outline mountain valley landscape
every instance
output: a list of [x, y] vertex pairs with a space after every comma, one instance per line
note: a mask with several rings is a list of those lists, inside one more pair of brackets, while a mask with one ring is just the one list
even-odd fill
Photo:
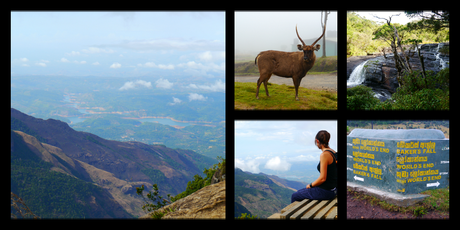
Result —
[[255, 174], [247, 172], [235, 167], [235, 201], [234, 199], [235, 208], [234, 217], [240, 217], [242, 213], [246, 213], [252, 215], [252, 216], [257, 215], [258, 218], [266, 218], [279, 211], [291, 203], [291, 194], [298, 190], [305, 187], [306, 183], [283, 179], [276, 176], [264, 174], [264, 173]]
[[43, 218], [129, 218], [143, 215], [141, 197], [137, 196], [135, 187], [143, 185], [148, 188], [157, 183], [161, 194], [170, 194], [175, 195], [185, 190], [187, 182], [193, 179], [194, 174], [201, 175], [204, 168], [209, 168], [216, 160], [196, 153], [190, 150], [174, 149], [167, 148], [163, 145], [149, 145], [138, 142], [123, 142], [107, 140], [92, 134], [73, 130], [68, 124], [54, 119], [45, 120], [32, 117], [12, 108], [11, 117], [11, 191], [23, 199], [34, 213]]

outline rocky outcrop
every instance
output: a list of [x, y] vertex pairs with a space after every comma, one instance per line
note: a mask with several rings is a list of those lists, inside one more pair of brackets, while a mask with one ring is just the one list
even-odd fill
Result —
[[[186, 197], [179, 200], [154, 212], [162, 212], [166, 214], [160, 219], [225, 219], [225, 205], [226, 195], [225, 180], [218, 183], [207, 186]], [[151, 219], [153, 212], [140, 217], [139, 219]]]
[[[392, 52], [383, 56], [376, 56], [352, 57], [347, 59], [347, 79], [356, 66], [365, 61], [369, 60], [364, 67], [365, 71], [364, 81], [362, 84], [372, 88], [378, 98], [383, 101], [391, 97], [391, 94], [393, 94], [399, 86], [396, 78], [397, 74], [397, 71]], [[430, 70], [437, 74], [442, 69], [449, 66], [449, 55], [440, 53], [439, 51], [442, 47], [449, 46], [449, 42], [436, 44], [423, 44], [419, 46], [421, 56], [423, 56], [423, 60], [426, 72]], [[418, 56], [416, 50], [406, 51], [406, 54], [409, 59], [409, 63], [413, 70], [421, 70], [421, 64]]]

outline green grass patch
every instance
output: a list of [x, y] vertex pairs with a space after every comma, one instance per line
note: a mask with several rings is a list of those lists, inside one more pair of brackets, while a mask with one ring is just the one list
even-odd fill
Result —
[[312, 110], [337, 110], [337, 92], [319, 91], [299, 87], [299, 101], [295, 101], [295, 90], [294, 86], [280, 85], [268, 83], [268, 89], [271, 97], [266, 96], [264, 87], [262, 83], [259, 92], [259, 100], [255, 98], [256, 90], [256, 83], [249, 83], [235, 82], [235, 110]]
[[390, 211], [405, 213], [410, 213], [417, 217], [421, 217], [429, 212], [436, 211], [441, 213], [439, 214], [448, 215], [449, 213], [449, 187], [446, 188], [423, 191], [421, 194], [426, 194], [431, 196], [426, 198], [421, 202], [416, 204], [408, 207], [401, 207], [396, 205], [390, 204], [375, 197], [359, 192], [348, 190], [353, 195], [355, 199], [366, 200], [369, 204], [379, 206], [384, 209]]

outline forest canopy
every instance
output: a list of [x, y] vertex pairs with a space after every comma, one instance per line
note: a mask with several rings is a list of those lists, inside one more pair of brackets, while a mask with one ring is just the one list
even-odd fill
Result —
[[[389, 47], [388, 43], [380, 37], [378, 31], [382, 31], [389, 26], [385, 23], [381, 23], [364, 18], [353, 12], [347, 12], [347, 57], [354, 56], [361, 56], [381, 52], [384, 47]], [[409, 11], [405, 13], [409, 17], [414, 17], [421, 18], [405, 25], [394, 23], [390, 23], [397, 27], [398, 31], [405, 31], [405, 35], [404, 40], [408, 41], [416, 39], [422, 41], [422, 43], [437, 43], [449, 41], [449, 13], [447, 12], [440, 13], [436, 11], [431, 13], [422, 13], [415, 11]], [[395, 14], [393, 17], [397, 17]]]

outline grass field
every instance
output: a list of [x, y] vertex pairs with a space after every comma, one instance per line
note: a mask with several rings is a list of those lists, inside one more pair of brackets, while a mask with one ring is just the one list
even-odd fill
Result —
[[235, 110], [337, 110], [337, 92], [319, 91], [299, 87], [299, 101], [295, 101], [295, 90], [294, 86], [280, 85], [268, 83], [268, 89], [270, 93], [270, 97], [266, 96], [264, 87], [262, 83], [259, 92], [259, 100], [257, 100], [255, 96], [256, 92], [256, 87], [254, 83], [249, 83], [235, 82]]
[[348, 191], [353, 193], [355, 198], [359, 199], [366, 200], [372, 205], [378, 205], [382, 208], [391, 211], [396, 211], [404, 213], [408, 212], [413, 214], [414, 216], [421, 217], [428, 212], [438, 212], [445, 215], [449, 213], [449, 187], [441, 189], [428, 190], [421, 193], [424, 194], [431, 195], [421, 202], [411, 206], [407, 207], [402, 207], [391, 204], [369, 195], [366, 195], [360, 192]]

